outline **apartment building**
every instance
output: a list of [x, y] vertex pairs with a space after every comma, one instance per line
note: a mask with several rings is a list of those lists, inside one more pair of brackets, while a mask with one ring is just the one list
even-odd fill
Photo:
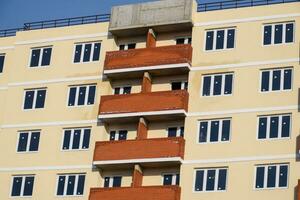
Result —
[[299, 54], [300, 1], [229, 1], [218, 3], [198, 3], [192, 0], [164, 0], [146, 3], [113, 7], [110, 15], [101, 15], [41, 22], [27, 23], [20, 29], [0, 31], [0, 145], [2, 158], [0, 162], [0, 200], [22, 198], [40, 200], [64, 199], [93, 200], [225, 200], [241, 198], [245, 200], [300, 200], [300, 122], [299, 106], [300, 66]]

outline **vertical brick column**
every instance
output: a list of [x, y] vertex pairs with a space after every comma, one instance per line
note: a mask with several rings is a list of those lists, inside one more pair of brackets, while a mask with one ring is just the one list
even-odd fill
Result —
[[134, 170], [132, 180], [132, 187], [138, 187], [142, 186], [143, 175], [141, 166], [137, 164], [137, 165], [134, 166]]
[[154, 31], [152, 30], [154, 29], [149, 29], [147, 35], [146, 48], [156, 47], [156, 36]]
[[300, 200], [300, 178], [298, 181], [297, 194], [297, 199]]
[[137, 140], [142, 139], [147, 139], [147, 133], [148, 129], [146, 120], [145, 120], [142, 116], [139, 120], [137, 132]]
[[152, 86], [152, 82], [150, 74], [147, 72], [145, 72], [143, 77], [142, 88], [141, 92], [144, 93], [151, 92]]

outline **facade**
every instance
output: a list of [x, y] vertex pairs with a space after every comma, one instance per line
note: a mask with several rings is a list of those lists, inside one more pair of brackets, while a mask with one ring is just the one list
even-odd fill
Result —
[[26, 24], [24, 28], [13, 36], [5, 31], [0, 40], [0, 145], [2, 156], [0, 163], [0, 200], [25, 197], [29, 199], [128, 200], [175, 200], [218, 199], [300, 200], [300, 164], [299, 159], [300, 139], [299, 106], [300, 66], [299, 51], [300, 1], [258, 6], [231, 4], [231, 8], [221, 4], [198, 4], [191, 0], [167, 0], [157, 2], [113, 7], [111, 15], [71, 19]]

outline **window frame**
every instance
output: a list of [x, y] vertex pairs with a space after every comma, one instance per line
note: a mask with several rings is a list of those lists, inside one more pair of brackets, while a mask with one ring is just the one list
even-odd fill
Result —
[[[30, 48], [30, 50], [28, 65], [27, 65], [29, 69], [43, 68], [47, 68], [51, 66], [52, 59], [51, 59], [53, 55], [53, 45], [47, 45], [49, 46], [44, 46], [34, 47]], [[50, 58], [49, 65], [42, 65], [43, 51], [47, 48], [51, 48], [51, 54]], [[32, 54], [33, 50], [37, 50], [40, 49], [39, 60], [39, 62], [37, 66], [31, 66], [31, 62]]]
[[[210, 52], [228, 51], [233, 50], [237, 48], [237, 27], [235, 26], [231, 26], [233, 27], [216, 28], [212, 29], [205, 29], [204, 32], [205, 32], [204, 34], [203, 51], [207, 53]], [[215, 37], [217, 33], [217, 31], [221, 31], [224, 30], [224, 43], [223, 41], [224, 48], [222, 49], [216, 49], [216, 38], [218, 37]], [[227, 34], [229, 29], [234, 29], [235, 36], [234, 37], [234, 47], [232, 48], [227, 48]], [[212, 31], [214, 32], [213, 45], [213, 49], [209, 50], [206, 50], [206, 44], [207, 32], [209, 32]]]
[[[114, 142], [119, 141], [123, 141], [125, 140], [120, 140], [120, 131], [126, 131], [126, 140], [124, 141], [129, 140], [128, 137], [129, 130], [127, 129], [111, 129], [110, 131], [109, 129], [108, 140], [109, 141]], [[115, 136], [118, 136], [113, 139], [115, 140], [110, 140], [111, 134], [111, 132], [115, 132]]]
[[[46, 105], [46, 100], [48, 88], [47, 87], [43, 87], [41, 88], [36, 88], [24, 89], [23, 92], [23, 97], [22, 110], [25, 111], [41, 110], [45, 109]], [[43, 90], [45, 90], [46, 91], [45, 96], [44, 103], [44, 107], [42, 108], [36, 108], [37, 92]], [[26, 109], [24, 108], [26, 99], [26, 92], [29, 91], [34, 91], [33, 105], [33, 107], [31, 108]]]
[[[73, 128], [64, 128], [62, 131], [62, 139], [61, 146], [60, 148], [61, 152], [68, 152], [85, 151], [89, 151], [90, 149], [91, 141], [92, 131], [92, 127], [79, 127], [75, 128], [71, 127]], [[74, 131], [79, 129], [81, 130], [80, 134], [79, 149], [72, 149], [72, 146], [74, 138]], [[84, 134], [84, 130], [86, 130], [88, 129], [90, 130], [89, 147], [85, 149], [81, 147], [84, 145], [83, 144]], [[69, 145], [69, 149], [64, 149], [63, 146], [64, 148], [65, 131], [71, 131], [70, 141]]]
[[[116, 174], [115, 175], [109, 176], [104, 176], [103, 179], [103, 188], [118, 188], [122, 187], [123, 177], [125, 176]], [[116, 177], [121, 177], [120, 187], [113, 187], [114, 179]], [[105, 178], [109, 178], [109, 187], [105, 187]]]
[[[181, 89], [179, 90], [184, 90], [188, 91], [189, 84], [188, 80], [178, 79], [180, 80], [171, 80], [170, 83], [170, 90], [172, 90], [172, 84], [175, 83], [179, 83], [180, 81], [181, 85]], [[186, 90], [185, 88], [185, 83], [187, 86]]]
[[[14, 174], [16, 175], [11, 175], [11, 180], [9, 196], [11, 198], [32, 198], [35, 190], [34, 184], [36, 179], [35, 180], [36, 175], [34, 174]], [[30, 196], [24, 196], [25, 183], [25, 179], [28, 177], [33, 177], [34, 181], [32, 191], [32, 195]], [[13, 196], [12, 193], [14, 181], [14, 178], [22, 178], [21, 188], [20, 192], [20, 196]]]
[[[294, 44], [296, 40], [295, 35], [296, 37], [296, 22], [294, 21], [284, 21], [282, 22], [266, 23], [262, 24], [262, 36], [261, 43], [262, 47], [275, 46], [281, 45], [285, 45]], [[282, 42], [282, 43], [275, 44], [275, 26], [277, 25], [283, 25]], [[293, 25], [293, 42], [289, 42], [287, 44], [285, 40], [286, 32], [286, 24], [290, 24], [291, 22]], [[264, 30], [265, 26], [271, 26], [271, 44], [264, 44]]]
[[[6, 60], [6, 54], [5, 53], [2, 53], [0, 52], [0, 57], [4, 57], [3, 59], [4, 59], [3, 66], [2, 66], [2, 71], [0, 70], [0, 76], [3, 74], [4, 74], [4, 69], [5, 69], [5, 60]], [[1, 69], [1, 68], [0, 69]]]
[[[122, 43], [118, 44], [118, 45], [117, 48], [118, 46], [118, 51], [122, 51], [130, 50], [137, 49], [137, 42], [130, 42], [128, 43]], [[135, 48], [131, 49], [129, 49], [129, 45], [131, 45], [134, 44], [135, 46]], [[121, 45], [124, 45], [124, 49], [122, 50], [120, 48]]]
[[180, 184], [180, 172], [164, 172], [162, 173], [161, 174], [161, 181], [162, 179], [161, 183], [163, 186], [167, 186], [169, 185], [164, 185], [164, 176], [167, 175], [172, 175], [172, 184], [168, 186], [177, 186], [176, 182], [177, 174], [179, 177], [179, 182], [178, 187]]
[[[168, 136], [169, 132], [169, 129], [172, 128], [177, 128], [176, 133], [176, 137], [180, 137], [184, 138], [185, 126], [183, 125], [178, 125], [180, 126], [176, 125], [172, 126], [173, 125], [169, 125], [168, 127], [167, 125], [166, 132], [166, 137], [169, 138]], [[181, 136], [181, 128], [183, 128], [183, 136]]]
[[[202, 74], [201, 79], [200, 96], [200, 97], [205, 98], [222, 97], [229, 97], [234, 95], [235, 86], [234, 88], [235, 73], [233, 72], [223, 72], [225, 73], [220, 73], [206, 74]], [[211, 83], [214, 83], [215, 76], [219, 76], [217, 75], [222, 75], [222, 84], [223, 84], [221, 88], [221, 94], [219, 95], [213, 95], [214, 88], [214, 84], [211, 84], [210, 89], [210, 95], [206, 96], [203, 95], [204, 87], [204, 78], [207, 77], [211, 77]], [[231, 90], [232, 90], [231, 94], [224, 94], [225, 90], [225, 76], [228, 75], [232, 75], [232, 85]], [[212, 78], [213, 76], [213, 80]], [[224, 83], [223, 81], [224, 79]]]
[[[70, 85], [68, 86], [68, 90], [66, 102], [66, 107], [69, 108], [77, 108], [90, 107], [95, 105], [97, 100], [97, 85], [96, 83], [92, 83], [90, 84], [74, 85]], [[87, 87], [86, 91], [85, 100], [84, 104], [82, 105], [78, 105], [79, 93], [79, 88], [82, 87]], [[95, 90], [94, 103], [92, 104], [86, 104], [88, 103], [88, 99], [89, 91], [91, 86], [95, 86]], [[76, 86], [75, 103], [73, 106], [69, 105], [70, 92], [71, 88], [75, 88]]]
[[[19, 154], [24, 154], [35, 153], [39, 153], [40, 149], [40, 146], [39, 146], [37, 151], [29, 151], [30, 147], [30, 143], [33, 131], [34, 132], [39, 132], [40, 135], [39, 140], [39, 145], [41, 141], [41, 131], [43, 130], [39, 129], [36, 129], [38, 130], [26, 130], [22, 131], [22, 130], [17, 132], [18, 135], [17, 136], [16, 153]], [[18, 151], [20, 136], [21, 133], [28, 133], [30, 135], [27, 140], [27, 142], [26, 151]]]
[[[86, 173], [60, 173], [56, 174], [56, 182], [55, 193], [55, 197], [59, 198], [76, 197], [81, 197], [85, 196], [85, 193], [87, 177]], [[77, 195], [67, 195], [67, 188], [69, 187], [66, 187], [69, 179], [69, 176], [75, 176], [74, 190], [73, 193], [78, 189], [78, 180], [80, 175], [84, 175], [85, 177], [85, 181], [83, 187], [83, 193], [81, 195], [75, 194]], [[64, 186], [64, 190], [63, 195], [58, 195], [57, 192], [59, 184], [59, 178], [60, 176], [64, 176], [68, 178], [65, 179]]]
[[[97, 40], [99, 41], [80, 42], [74, 43], [73, 52], [73, 54], [71, 62], [73, 64], [80, 64], [91, 63], [100, 62], [101, 60], [102, 44], [103, 41], [101, 40]], [[84, 54], [85, 45], [89, 45], [87, 44], [91, 44], [91, 51], [89, 61], [85, 62], [83, 62]], [[100, 49], [99, 56], [99, 60], [93, 61], [94, 51], [94, 47], [96, 43], [100, 43]], [[80, 60], [79, 62], [74, 62], [75, 58], [76, 50], [76, 46], [78, 45], [82, 45], [81, 49]]]
[[[124, 95], [126, 94], [123, 94], [125, 86], [126, 87], [130, 87], [131, 88], [131, 92], [128, 94], [132, 94], [132, 92], [133, 86], [128, 84], [128, 85], [113, 86], [112, 93], [112, 95]], [[120, 94], [115, 94], [115, 90], [116, 88], [120, 88]], [[121, 93], [122, 90], [122, 94]]]
[[[179, 45], [181, 44], [177, 44], [177, 40], [180, 39], [184, 39], [184, 45], [190, 44], [191, 46], [192, 42], [192, 36], [191, 35], [189, 36], [181, 36], [175, 37], [174, 42], [175, 40], [175, 45]], [[187, 42], [190, 40], [188, 39], [191, 39], [191, 43]]]

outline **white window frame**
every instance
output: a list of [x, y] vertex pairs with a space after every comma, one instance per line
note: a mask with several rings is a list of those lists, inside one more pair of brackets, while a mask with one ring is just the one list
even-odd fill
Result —
[[[207, 98], [208, 97], [213, 97], [228, 96], [232, 96], [234, 93], [234, 84], [235, 76], [233, 72], [224, 73], [210, 74], [202, 75], [201, 87], [200, 92], [201, 97]], [[222, 75], [222, 79], [221, 94], [219, 95], [213, 95], [214, 88], [214, 84], [215, 76], [219, 76], [217, 75]], [[225, 94], [225, 76], [227, 75], [232, 75], [232, 90], [231, 94]], [[209, 96], [205, 96], [203, 95], [204, 83], [204, 78], [206, 77], [211, 77], [210, 94]]]
[[0, 57], [3, 56], [4, 57], [4, 61], [3, 65], [2, 72], [0, 72], [0, 77], [4, 72], [4, 67], [5, 63], [6, 55], [5, 53], [0, 53]]
[[132, 91], [132, 86], [130, 85], [120, 85], [122, 86], [117, 86], [113, 87], [113, 95], [118, 95], [117, 94], [115, 94], [115, 90], [116, 88], [120, 88], [120, 94], [119, 95], [123, 95], [124, 93], [124, 88], [127, 87], [131, 87], [131, 93]]
[[120, 48], [121, 45], [124, 45], [124, 50], [129, 50], [129, 44], [133, 44], [137, 45], [137, 43], [135, 42], [131, 42], [133, 43], [122, 43], [117, 46], [119, 47], [118, 50], [121, 51]]
[[[287, 22], [283, 22], [271, 23], [267, 23], [262, 25], [262, 46], [264, 47], [271, 46], [284, 45], [293, 44], [295, 43], [295, 39], [296, 25], [295, 21], [291, 21]], [[283, 28], [282, 43], [275, 44], [275, 26], [277, 25], [283, 25]], [[293, 42], [286, 43], [285, 39], [286, 33], [286, 25], [292, 23], [293, 25], [294, 30], [293, 31]], [[271, 44], [264, 44], [264, 30], [265, 26], [271, 26]]]
[[181, 90], [182, 90], [186, 89], [183, 87], [185, 87], [185, 83], [186, 83], [188, 87], [188, 81], [186, 80], [174, 80], [172, 81], [171, 81], [170, 85], [172, 90], [172, 84], [177, 82], [181, 82]]
[[172, 175], [172, 181], [171, 185], [174, 185], [172, 186], [176, 185], [176, 176], [178, 175], [180, 178], [180, 173], [170, 173], [164, 172], [166, 173], [162, 173], [161, 177], [162, 175], [162, 186], [164, 183], [164, 176], [167, 175]]
[[[201, 144], [200, 145], [204, 144], [208, 144], [225, 143], [229, 143], [231, 142], [232, 128], [232, 118], [223, 118], [219, 119], [212, 119], [202, 120], [198, 120], [198, 127], [197, 140], [197, 144]], [[211, 125], [212, 121], [219, 121], [218, 139], [218, 141], [212, 142], [210, 141], [211, 129]], [[224, 120], [229, 120], [230, 122], [229, 139], [228, 141], [222, 141], [221, 139], [222, 134], [222, 130], [223, 126], [222, 125]], [[201, 127], [200, 127], [201, 122], [208, 122], [207, 133], [207, 141], [205, 142], [199, 142], [200, 132]]]
[[[275, 164], [267, 164], [255, 165], [254, 170], [255, 171], [254, 176], [254, 182], [253, 189], [257, 191], [266, 190], [283, 189], [288, 189], [289, 187], [289, 186], [290, 168], [289, 163], [279, 163]], [[267, 187], [268, 173], [268, 167], [273, 167], [271, 166], [276, 166], [276, 178], [275, 187], [269, 188]], [[280, 166], [286, 166], [288, 167], [287, 180], [287, 186], [285, 187], [279, 187], [279, 180], [280, 174], [279, 172]], [[264, 167], [264, 184], [263, 188], [256, 188], [256, 184], [257, 168], [260, 167]]]
[[189, 44], [188, 41], [190, 38], [192, 41], [192, 36], [183, 36], [181, 37], [176, 37], [175, 40], [175, 44], [176, 44], [178, 39], [184, 39], [184, 44]]
[[[68, 90], [67, 107], [72, 108], [76, 107], [93, 106], [96, 102], [97, 89], [97, 85], [95, 84], [87, 84], [85, 85], [70, 85]], [[79, 95], [79, 88], [82, 87], [86, 87], [87, 89], [86, 88], [85, 100], [83, 105], [78, 105]], [[88, 104], [88, 97], [89, 91], [91, 86], [95, 86], [96, 87], [95, 89], [94, 104]], [[74, 105], [69, 105], [70, 92], [71, 88], [76, 88], [75, 101]]]
[[[226, 28], [210, 29], [205, 30], [204, 39], [205, 43], [204, 41], [203, 51], [206, 52], [211, 52], [228, 50], [232, 50], [236, 48], [236, 42], [237, 32], [237, 28], [235, 27], [228, 27]], [[234, 47], [232, 48], [227, 48], [227, 36], [228, 30], [232, 30], [230, 29], [234, 29], [235, 34], [234, 39]], [[216, 49], [217, 39], [217, 31], [221, 31], [224, 30], [224, 44], [223, 42], [224, 48], [222, 49]], [[206, 44], [207, 32], [211, 32], [212, 31], [214, 32], [213, 45], [213, 49], [209, 50], [206, 50]]]
[[[28, 175], [13, 175], [11, 179], [11, 186], [10, 193], [9, 197], [12, 198], [21, 198], [19, 197], [26, 198], [32, 198], [32, 197], [34, 193], [34, 185], [33, 183], [33, 188], [32, 195], [30, 196], [24, 196], [25, 183], [25, 179], [28, 177], [33, 177], [35, 182], [35, 176], [34, 174], [30, 174]], [[21, 189], [20, 196], [12, 196], [12, 192], [13, 188], [14, 178], [22, 178]]]
[[[30, 49], [29, 61], [28, 66], [31, 70], [31, 68], [34, 68], [43, 67], [41, 68], [48, 67], [51, 65], [51, 59], [50, 57], [50, 61], [49, 65], [42, 66], [42, 61], [44, 49], [49, 48], [53, 49], [53, 46], [44, 46], [42, 47], [35, 47]], [[29, 66], [31, 65], [31, 61], [33, 50], [37, 50], [40, 49], [39, 60], [39, 62], [37, 66], [31, 66], [33, 67]]]
[[166, 130], [166, 137], [168, 137], [168, 134], [169, 128], [177, 128], [176, 133], [176, 137], [180, 137], [181, 131], [181, 127], [183, 127], [184, 130], [186, 128], [184, 126], [168, 126]]
[[[282, 92], [288, 92], [293, 90], [294, 71], [293, 67], [286, 67], [282, 68], [278, 68], [264, 69], [260, 70], [260, 83], [259, 92], [262, 93]], [[279, 70], [281, 71], [280, 90], [272, 90], [273, 82], [273, 71], [276, 71]], [[291, 85], [291, 89], [284, 89], [284, 70], [288, 70], [290, 69], [292, 70]], [[261, 91], [262, 85], [262, 76], [263, 72], [269, 72], [269, 91]]]
[[[214, 168], [196, 168], [194, 171], [193, 193], [203, 193], [220, 192], [226, 192], [228, 188], [228, 182], [229, 172], [229, 168], [227, 167], [218, 167]], [[206, 189], [207, 178], [207, 174], [208, 170], [216, 170], [215, 177], [215, 181], [214, 190], [208, 191]], [[225, 190], [216, 190], [218, 189], [219, 171], [225, 169], [226, 171], [226, 177]], [[203, 190], [201, 191], [197, 191], [195, 187], [196, 185], [195, 186], [197, 175], [196, 177], [197, 171], [204, 171], [203, 178]]]
[[115, 140], [113, 141], [119, 141], [120, 131], [127, 131], [127, 137], [128, 135], [128, 130], [124, 129], [119, 129], [121, 130], [110, 130], [109, 133], [109, 138], [108, 138], [110, 142], [110, 140], [111, 132], [115, 131]]
[[[256, 138], [258, 141], [269, 140], [267, 141], [274, 140], [282, 140], [289, 139], [291, 138], [292, 126], [292, 114], [290, 113], [286, 113], [288, 114], [284, 114], [268, 115], [262, 115], [257, 117], [257, 131]], [[278, 137], [276, 138], [270, 138], [270, 129], [271, 117], [279, 117], [278, 126]], [[290, 130], [289, 137], [282, 137], [282, 118], [285, 116], [289, 116], [290, 118]], [[259, 129], [260, 123], [259, 125], [260, 118], [267, 118], [267, 127], [266, 138], [259, 139]]]
[[122, 184], [123, 176], [121, 175], [115, 175], [111, 176], [105, 176], [103, 180], [103, 186], [105, 189], [105, 178], [109, 178], [109, 187], [106, 188], [113, 188], [113, 184], [115, 176], [116, 177], [121, 177], [121, 186], [122, 188]]
[[[79, 174], [75, 173], [77, 174], [57, 174], [55, 192], [55, 196], [58, 197], [80, 197], [84, 196], [85, 184], [84, 186], [83, 194], [77, 195], [79, 194], [75, 194], [78, 188], [78, 183], [79, 177], [80, 175], [84, 175], [85, 177], [85, 182], [86, 184], [86, 177], [87, 177], [85, 173], [77, 173]], [[67, 195], [67, 191], [68, 185], [69, 176], [75, 176], [75, 181], [73, 195]], [[59, 177], [61, 176], [65, 176], [64, 189], [63, 195], [58, 195], [57, 192], [59, 184]]]
[[[36, 104], [37, 96], [38, 91], [45, 90], [46, 92], [45, 96], [45, 100], [46, 102], [47, 88], [37, 88], [33, 89], [26, 89], [24, 90], [23, 99], [22, 109], [23, 111], [38, 110], [45, 109], [45, 104], [43, 108], [36, 108]], [[31, 92], [29, 91], [34, 91], [33, 106], [32, 108], [25, 109], [24, 107], [26, 99], [26, 92]]]
[[[37, 153], [39, 152], [39, 148], [38, 151], [29, 151], [31, 138], [32, 137], [32, 133], [35, 132], [39, 132], [41, 136], [41, 130], [30, 130], [28, 131], [18, 131], [17, 143], [16, 148], [16, 153], [20, 154], [27, 153]], [[28, 138], [27, 143], [26, 150], [21, 152], [21, 151], [19, 152], [18, 150], [20, 138], [20, 134], [23, 133], [28, 133]]]
[[[90, 127], [81, 127], [79, 128], [69, 128], [63, 129], [62, 140], [61, 147], [61, 151], [65, 152], [72, 151], [87, 151], [90, 149], [88, 148], [82, 148], [84, 135], [84, 130], [85, 130], [89, 129], [90, 131], [90, 138], [91, 136], [92, 128]], [[75, 130], [81, 130], [80, 135], [79, 149], [72, 149], [72, 146], [74, 138], [74, 134]], [[65, 135], [65, 131], [71, 131], [70, 141], [69, 145], [69, 149], [64, 149], [64, 143]]]
[[[95, 62], [99, 62], [101, 59], [101, 55], [102, 41], [95, 41], [91, 42], [87, 42], [75, 43], [74, 46], [72, 61], [73, 64], [79, 64]], [[89, 61], [83, 62], [84, 54], [85, 45], [89, 45], [87, 44], [92, 44], [91, 48], [91, 52], [90, 56]], [[99, 60], [95, 61], [93, 61], [94, 49], [96, 43], [100, 43], [100, 51]], [[74, 62], [75, 57], [76, 53], [76, 46], [78, 45], [82, 45], [81, 50], [80, 61], [78, 62]]]

